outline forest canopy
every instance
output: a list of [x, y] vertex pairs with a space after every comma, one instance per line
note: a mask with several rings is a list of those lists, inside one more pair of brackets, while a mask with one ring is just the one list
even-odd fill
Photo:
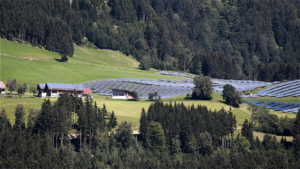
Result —
[[300, 1], [294, 0], [283, 1], [279, 0], [266, 1], [256, 0], [247, 1], [229, 0], [216, 0], [194, 1], [170, 0], [112, 0], [108, 1], [100, 0], [78, 0], [66, 1], [44, 0], [16, 0], [12, 1], [0, 0], [1, 14], [1, 37], [11, 40], [25, 41], [29, 42], [34, 46], [44, 47], [48, 50], [60, 53], [62, 57], [73, 56], [74, 51], [73, 43], [104, 49], [118, 50], [127, 55], [131, 55], [139, 61], [146, 57], [149, 66], [158, 69], [184, 71], [218, 78], [235, 79], [246, 79], [272, 81], [285, 79], [289, 80], [300, 78], [299, 54], [300, 39], [299, 23], [300, 13]]

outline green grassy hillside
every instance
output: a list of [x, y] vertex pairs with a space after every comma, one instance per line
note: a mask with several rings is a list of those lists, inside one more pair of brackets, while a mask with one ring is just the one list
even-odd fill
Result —
[[[54, 59], [60, 59], [60, 55], [56, 53], [48, 51], [27, 45], [0, 39], [0, 80], [6, 82], [9, 77], [16, 78], [18, 82], [27, 83], [31, 86], [35, 86], [39, 83], [53, 82], [62, 83], [79, 83], [104, 79], [114, 79], [122, 77], [157, 79], [162, 78], [166, 79], [179, 80], [184, 79], [179, 77], [166, 76], [160, 75], [158, 70], [144, 71], [137, 69], [139, 63], [133, 59], [117, 51], [93, 49], [78, 46], [74, 46], [75, 50], [74, 57], [70, 58], [68, 63], [60, 63]], [[119, 100], [107, 100], [105, 96], [99, 96], [96, 92], [93, 96], [98, 105], [106, 104], [108, 111], [115, 111], [119, 122], [126, 121], [133, 123], [133, 129], [138, 130], [140, 114], [143, 107], [147, 109], [153, 101], [141, 100], [138, 102]], [[0, 108], [5, 109], [12, 123], [14, 123], [14, 109], [17, 104], [23, 104], [27, 110], [30, 108], [40, 108], [44, 99], [36, 98], [32, 98], [30, 93], [27, 92], [24, 98], [10, 98], [0, 99]], [[230, 107], [222, 102], [222, 98], [220, 93], [215, 93], [213, 101], [205, 101], [185, 100], [183, 95], [172, 98], [162, 99], [166, 102], [172, 102], [183, 103], [187, 105], [198, 104], [204, 105], [213, 110], [218, 110], [224, 107], [227, 111]], [[242, 124], [245, 119], [250, 119], [250, 114], [247, 110], [247, 105], [243, 103], [240, 109], [233, 109], [233, 113], [236, 115], [238, 124]], [[285, 102], [296, 101], [297, 98], [286, 98]], [[287, 115], [283, 113], [271, 112], [282, 116]], [[295, 114], [286, 114], [294, 118]], [[51, 98], [51, 101], [55, 101], [55, 98]], [[268, 100], [268, 98], [263, 98], [263, 100]]]
[[38, 83], [54, 82], [59, 83], [81, 83], [89, 81], [93, 81], [103, 79], [113, 79], [122, 77], [137, 78], [146, 78], [153, 79], [166, 78], [174, 80], [180, 80], [180, 77], [167, 77], [159, 74], [157, 70], [145, 71], [137, 69], [139, 63], [135, 60], [117, 51], [93, 49], [78, 46], [74, 46], [75, 50], [74, 57], [70, 58], [69, 59], [68, 63], [62, 63], [55, 60], [56, 59], [60, 59], [60, 55], [56, 53], [48, 51], [27, 45], [0, 39], [0, 59], [1, 71], [0, 80], [6, 82], [9, 77], [16, 78], [18, 82], [27, 83], [30, 85], [35, 85]]
[[[26, 44], [22, 44], [2, 39], [0, 39], [0, 80], [5, 83], [9, 77], [15, 78], [20, 83], [27, 83], [28, 87], [35, 86], [39, 83], [53, 82], [60, 83], [80, 83], [104, 79], [114, 79], [123, 77], [136, 78], [144, 78], [153, 79], [166, 78], [174, 80], [180, 80], [184, 78], [160, 75], [158, 70], [144, 71], [138, 69], [139, 62], [117, 51], [93, 49], [78, 46], [74, 45], [75, 52], [73, 57], [69, 59], [68, 63], [59, 62], [55, 60], [62, 58], [59, 54]], [[110, 111], [115, 110], [117, 116], [120, 116], [118, 120], [122, 121], [126, 120], [132, 122], [136, 125], [138, 122], [140, 112], [143, 107], [147, 108], [151, 102], [135, 102], [113, 101], [106, 102], [105, 97], [102, 97], [97, 94], [94, 94], [95, 99], [99, 104], [108, 103], [107, 107]], [[40, 108], [44, 99], [34, 98], [36, 99], [30, 98], [31, 94], [27, 92], [24, 98], [10, 98], [0, 99], [0, 108], [5, 109], [12, 123], [14, 123], [14, 109], [17, 104], [23, 104], [27, 110], [30, 108]], [[57, 99], [52, 99], [50, 100], [54, 101]], [[134, 116], [131, 115], [133, 112]]]

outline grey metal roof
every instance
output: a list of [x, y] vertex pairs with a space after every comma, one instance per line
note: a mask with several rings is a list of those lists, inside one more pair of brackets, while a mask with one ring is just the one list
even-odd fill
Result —
[[46, 84], [44, 84], [40, 83], [39, 85], [40, 89], [44, 89]]
[[48, 88], [51, 89], [57, 89], [72, 90], [82, 90], [83, 92], [84, 88], [82, 85], [83, 84], [69, 84], [53, 83], [47, 83]]

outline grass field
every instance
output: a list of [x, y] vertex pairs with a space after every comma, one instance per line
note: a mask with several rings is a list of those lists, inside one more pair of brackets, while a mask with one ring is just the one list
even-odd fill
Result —
[[39, 83], [53, 82], [54, 83], [80, 83], [104, 79], [114, 79], [123, 77], [136, 78], [143, 78], [154, 79], [167, 78], [173, 80], [181, 80], [181, 77], [172, 77], [160, 75], [158, 70], [144, 71], [137, 69], [139, 63], [133, 59], [117, 51], [92, 49], [81, 47], [75, 45], [74, 48], [75, 52], [73, 57], [69, 59], [68, 63], [62, 63], [55, 60], [56, 59], [60, 59], [60, 56], [56, 53], [48, 51], [27, 45], [0, 39], [0, 44], [1, 48], [0, 55], [0, 66], [1, 73], [0, 80], [6, 82], [9, 77], [16, 78], [18, 82], [27, 83], [31, 86], [35, 86]]
[[[70, 58], [68, 63], [62, 63], [55, 60], [60, 58], [59, 54], [27, 45], [0, 39], [0, 80], [6, 82], [9, 77], [16, 78], [18, 82], [27, 83], [28, 87], [35, 86], [39, 83], [53, 82], [60, 83], [80, 83], [105, 79], [114, 79], [124, 77], [134, 78], [161, 79], [181, 80], [184, 78], [178, 77], [166, 76], [160, 75], [158, 70], [143, 71], [138, 69], [138, 62], [130, 57], [116, 51], [107, 50], [91, 49], [74, 45], [74, 57]], [[139, 119], [142, 108], [148, 109], [149, 105], [154, 101], [142, 100], [137, 102], [133, 101], [106, 99], [106, 96], [100, 96], [97, 94], [92, 94], [99, 107], [105, 104], [109, 112], [114, 111], [118, 119], [118, 122], [127, 121], [133, 123], [133, 129], [137, 130], [139, 126]], [[17, 104], [23, 104], [27, 112], [29, 108], [40, 108], [44, 99], [38, 98], [32, 98], [30, 93], [27, 92], [23, 98], [8, 98], [0, 99], [0, 108], [5, 109], [13, 125], [15, 119], [14, 114], [14, 110]], [[218, 110], [223, 107], [229, 111], [229, 106], [223, 103], [222, 97], [220, 93], [213, 93], [214, 100], [210, 101], [186, 100], [184, 96], [179, 96], [162, 100], [167, 103], [172, 102], [182, 103], [186, 105], [206, 105], [209, 109]], [[236, 115], [238, 126], [240, 126], [246, 119], [250, 120], [250, 113], [247, 109], [248, 104], [242, 104], [240, 108], [235, 108], [231, 111]], [[288, 102], [299, 102], [299, 98], [288, 97], [282, 99], [266, 98], [248, 99], [256, 101], [261, 100], [267, 101], [270, 100]], [[292, 118], [296, 116], [293, 114], [271, 111], [273, 113], [282, 116], [287, 115]], [[51, 101], [55, 101], [55, 98], [51, 98]]]
[[[120, 124], [123, 121], [131, 122], [134, 130], [137, 130], [139, 127], [139, 120], [142, 108], [148, 109], [148, 108], [153, 101], [145, 100], [136, 101], [118, 100], [106, 99], [105, 95], [104, 97], [97, 94], [93, 94], [94, 100], [100, 108], [104, 103], [109, 113], [110, 112], [114, 111]], [[37, 98], [32, 98], [32, 95], [30, 93], [26, 93], [26, 95], [22, 98], [7, 98], [1, 99], [1, 108], [5, 109], [12, 124], [14, 123], [15, 118], [14, 114], [14, 110], [17, 104], [23, 104], [27, 111], [30, 108], [40, 108], [42, 103], [45, 99]], [[223, 108], [229, 111], [229, 106], [221, 102], [217, 101], [212, 101], [190, 100], [185, 100], [184, 97], [186, 96], [179, 96], [175, 98], [164, 99], [163, 101], [166, 103], [172, 102], [173, 105], [175, 101], [178, 103], [182, 103], [187, 106], [191, 106], [192, 104], [197, 105], [204, 105], [208, 107], [208, 109], [215, 110], [219, 110]], [[242, 124], [246, 118], [251, 118], [246, 113], [239, 109], [233, 109], [233, 114], [236, 115], [238, 124]], [[51, 101], [54, 102], [57, 98], [51, 98]]]

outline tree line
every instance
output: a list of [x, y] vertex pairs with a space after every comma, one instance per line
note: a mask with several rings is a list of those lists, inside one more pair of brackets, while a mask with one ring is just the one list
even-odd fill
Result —
[[[153, 104], [151, 104], [146, 114], [143, 108], [140, 120], [140, 124], [141, 140], [146, 148], [153, 147], [151, 137], [149, 136], [152, 122], [156, 122], [160, 124], [164, 132], [165, 141], [166, 148], [170, 151], [177, 149], [177, 151], [188, 152], [198, 151], [194, 149], [197, 143], [194, 141], [201, 137], [201, 133], [208, 132], [202, 137], [209, 138], [210, 142], [210, 147], [225, 147], [225, 143], [229, 148], [231, 143], [233, 135], [234, 130], [236, 126], [236, 119], [232, 112], [226, 112], [223, 108], [219, 111], [211, 111], [205, 106], [198, 105], [198, 106], [190, 105], [192, 106], [187, 107], [183, 104], [174, 103], [174, 106], [172, 103], [168, 104], [164, 104], [162, 101], [158, 100]], [[201, 152], [205, 154], [205, 150]]]
[[258, 106], [254, 104], [250, 104], [248, 108], [247, 108], [251, 113], [251, 120], [253, 123], [253, 129], [256, 131], [266, 133], [279, 135], [284, 136], [293, 136], [294, 132], [294, 127], [295, 119], [288, 118], [288, 116], [279, 118], [276, 114], [270, 114], [268, 108], [266, 104], [261, 105], [263, 106]]
[[234, 79], [246, 79], [270, 81], [300, 78], [299, 71], [299, 21], [300, 14], [299, 10], [300, 5], [299, 1], [292, 0], [284, 1], [277, 0], [269, 1], [254, 0], [250, 1], [222, 0], [201, 1], [163, 0], [112, 0], [108, 1], [100, 0], [75, 0], [71, 1], [21, 0], [12, 1], [0, 0], [1, 10], [1, 37], [13, 40], [26, 41], [35, 46], [45, 47], [45, 49], [60, 53], [63, 61], [67, 60], [67, 56], [72, 56], [74, 52], [73, 43], [104, 49], [118, 50], [127, 55], [131, 55], [141, 62], [140, 68], [146, 70], [152, 68], [167, 70], [177, 70], [219, 78]]
[[[118, 125], [114, 132], [108, 132], [110, 128], [114, 128], [117, 123], [116, 117], [111, 113], [110, 118], [106, 119], [109, 114], [104, 105], [101, 109], [90, 99], [82, 100], [64, 94], [52, 104], [48, 99], [44, 101], [40, 109], [28, 109], [27, 125], [25, 117], [26, 111], [23, 105], [17, 105], [15, 109], [15, 121], [12, 126], [4, 110], [0, 110], [0, 168], [7, 168], [112, 168], [240, 168], [296, 168], [300, 167], [299, 156], [299, 129], [300, 114], [297, 115], [294, 125], [294, 139], [292, 147], [283, 137], [279, 143], [274, 136], [265, 135], [262, 142], [257, 138], [253, 139], [253, 126], [246, 119], [241, 132], [236, 138], [229, 137], [232, 133], [236, 123], [235, 119], [231, 112], [227, 112], [223, 109], [217, 112], [208, 110], [204, 105], [186, 107], [182, 104], [165, 104], [158, 100], [151, 105], [146, 113], [144, 108], [141, 113], [140, 126], [141, 134], [137, 141], [132, 134], [132, 124], [124, 121]], [[81, 135], [81, 139], [69, 137], [69, 134], [74, 132], [74, 128]], [[71, 116], [74, 111], [79, 119], [73, 125]]]

